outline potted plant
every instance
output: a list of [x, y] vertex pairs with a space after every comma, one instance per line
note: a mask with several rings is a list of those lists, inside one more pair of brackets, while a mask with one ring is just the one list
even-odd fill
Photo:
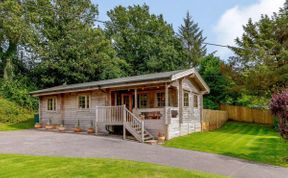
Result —
[[163, 144], [165, 141], [165, 135], [163, 133], [159, 132], [158, 133], [158, 142], [159, 144]]
[[80, 124], [80, 120], [78, 119], [74, 129], [74, 132], [79, 133], [77, 132], [81, 132]]
[[49, 117], [48, 121], [45, 126], [46, 129], [52, 129], [53, 127], [52, 123], [50, 118]]
[[64, 120], [62, 120], [62, 122], [58, 128], [59, 131], [61, 132], [65, 131], [64, 122]]
[[87, 130], [88, 134], [93, 134], [95, 132], [94, 128], [94, 124], [92, 119], [90, 122], [90, 126]]
[[38, 128], [36, 129], [42, 128], [42, 124], [37, 122], [36, 122], [34, 126], [34, 128]]

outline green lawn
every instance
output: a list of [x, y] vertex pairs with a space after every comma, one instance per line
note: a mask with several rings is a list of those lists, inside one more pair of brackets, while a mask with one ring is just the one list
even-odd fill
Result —
[[176, 138], [169, 141], [165, 143], [165, 146], [170, 147], [208, 152], [231, 156], [264, 163], [283, 166], [288, 168], [288, 162], [283, 159], [288, 156], [288, 144], [284, 142], [277, 132], [275, 131], [269, 126], [248, 123], [232, 122], [231, 121], [226, 123], [223, 127], [217, 130], [209, 132], [195, 133], [189, 135]]
[[122, 178], [133, 177], [154, 177], [158, 178], [165, 177], [169, 177], [173, 178], [178, 177], [200, 178], [204, 177], [206, 178], [223, 177], [217, 175], [204, 173], [196, 171], [191, 171], [175, 168], [162, 166], [158, 165], [139, 162], [119, 160], [105, 159], [79, 158], [50, 157], [38, 156], [10, 155], [4, 154], [0, 155], [0, 166], [1, 164], [0, 173], [1, 177], [9, 178], [10, 177], [20, 177], [24, 178], [39, 177], [75, 177], [79, 178], [90, 177], [106, 177], [104, 178], [113, 177]]
[[0, 131], [8, 131], [15, 130], [26, 129], [33, 128], [34, 126], [34, 121], [33, 119], [29, 119], [31, 120], [24, 121], [17, 123], [13, 124], [5, 123], [0, 123]]

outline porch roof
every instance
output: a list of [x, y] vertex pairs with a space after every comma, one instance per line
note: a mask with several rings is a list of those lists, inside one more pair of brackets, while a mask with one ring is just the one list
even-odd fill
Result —
[[204, 90], [207, 94], [209, 92], [209, 88], [207, 85], [198, 73], [193, 67], [192, 69], [186, 70], [181, 70], [166, 72], [157, 73], [141, 75], [128, 77], [118, 78], [114, 79], [104, 80], [89, 82], [74, 84], [68, 85], [65, 84], [58, 86], [45, 89], [34, 91], [30, 93], [34, 96], [48, 95], [54, 93], [52, 94], [61, 93], [65, 93], [68, 91], [84, 91], [94, 89], [110, 88], [125, 85], [127, 86], [135, 84], [135, 85], [140, 84], [148, 84], [154, 82], [158, 83], [165, 82], [170, 82], [178, 79], [192, 74], [196, 75], [196, 76], [202, 85], [204, 89]]

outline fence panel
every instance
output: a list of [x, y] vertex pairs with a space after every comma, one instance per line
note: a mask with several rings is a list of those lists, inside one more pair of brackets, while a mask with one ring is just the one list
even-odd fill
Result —
[[269, 110], [263, 109], [252, 109], [247, 107], [237, 106], [225, 105], [221, 105], [221, 110], [229, 112], [228, 113], [228, 118], [232, 120], [238, 121], [255, 123], [266, 124], [273, 124], [273, 119], [272, 115]]
[[228, 113], [225, 111], [215, 110], [203, 109], [202, 126], [202, 131], [209, 131], [217, 129], [221, 127], [228, 119]]

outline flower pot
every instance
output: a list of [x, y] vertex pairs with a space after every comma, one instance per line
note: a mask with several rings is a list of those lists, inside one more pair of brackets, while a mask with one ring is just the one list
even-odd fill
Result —
[[43, 127], [42, 126], [42, 125], [38, 123], [34, 125], [34, 128], [38, 129]]
[[79, 133], [77, 132], [81, 132], [81, 128], [74, 128], [74, 132]]
[[159, 136], [158, 138], [158, 142], [159, 144], [163, 144], [165, 141], [165, 136]]
[[59, 125], [58, 130], [61, 132], [65, 131], [65, 127], [61, 126], [60, 127]]
[[45, 128], [48, 129], [53, 129], [53, 125], [45, 125]]
[[87, 131], [88, 134], [92, 134], [96, 132], [95, 131], [94, 128], [88, 128]]

